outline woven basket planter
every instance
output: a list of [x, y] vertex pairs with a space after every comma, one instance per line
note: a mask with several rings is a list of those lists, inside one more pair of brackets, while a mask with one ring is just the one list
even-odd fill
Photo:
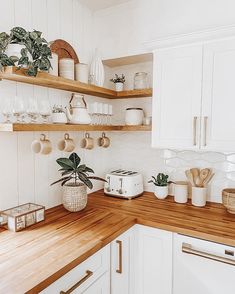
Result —
[[222, 198], [223, 204], [227, 209], [228, 212], [232, 214], [235, 214], [235, 189], [229, 188], [228, 189], [224, 189], [222, 192]]
[[69, 183], [63, 186], [63, 197], [62, 201], [63, 205], [68, 211], [75, 212], [79, 211], [85, 208], [87, 204], [87, 188], [85, 184], [79, 183], [75, 186], [74, 184], [70, 183]]

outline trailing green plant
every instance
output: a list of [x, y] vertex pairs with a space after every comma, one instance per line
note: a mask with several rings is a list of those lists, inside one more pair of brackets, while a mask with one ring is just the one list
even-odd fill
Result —
[[[14, 66], [17, 61], [18, 63], [18, 68], [27, 67], [26, 74], [30, 76], [37, 76], [38, 70], [47, 71], [51, 68], [51, 64], [49, 59], [52, 57], [50, 48], [47, 41], [42, 37], [42, 32], [35, 30], [31, 32], [26, 30], [21, 27], [15, 27], [11, 30], [10, 35], [4, 32], [0, 33], [0, 71], [3, 66]], [[5, 53], [9, 44], [17, 44], [25, 46], [21, 50], [21, 57], [9, 56]]]
[[110, 79], [111, 82], [116, 83], [125, 83], [125, 76], [123, 74], [120, 76], [117, 75], [119, 74], [115, 74], [115, 78]]
[[162, 173], [159, 173], [157, 176], [157, 177], [152, 176], [152, 180], [148, 181], [148, 183], [152, 183], [156, 186], [161, 186], [163, 187], [168, 185], [169, 184], [173, 182], [169, 181], [168, 180], [169, 176]]
[[76, 186], [81, 182], [85, 184], [89, 189], [93, 189], [93, 183], [89, 180], [95, 179], [93, 180], [98, 180], [106, 182], [106, 180], [96, 176], [90, 176], [89, 173], [95, 173], [92, 169], [88, 167], [84, 164], [80, 164], [81, 160], [79, 156], [75, 153], [73, 153], [68, 157], [70, 158], [60, 158], [56, 160], [60, 167], [62, 167], [58, 170], [61, 171], [62, 178], [52, 183], [51, 185], [53, 185], [60, 182], [62, 186], [66, 184], [68, 181], [72, 181], [75, 187]]

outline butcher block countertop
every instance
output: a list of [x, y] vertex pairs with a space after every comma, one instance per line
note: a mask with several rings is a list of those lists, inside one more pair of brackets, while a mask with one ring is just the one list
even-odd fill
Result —
[[89, 195], [88, 205], [82, 212], [70, 213], [60, 206], [47, 210], [46, 215], [46, 220], [23, 231], [15, 233], [0, 229], [0, 293], [9, 294], [37, 293], [89, 257], [136, 223], [166, 230], [225, 244], [235, 246], [235, 215], [228, 214], [223, 206], [219, 204], [208, 204], [203, 208], [194, 207], [190, 204], [176, 204], [170, 196], [164, 200], [159, 200], [151, 193], [145, 192], [143, 196], [130, 200], [125, 200], [104, 196], [102, 190]]

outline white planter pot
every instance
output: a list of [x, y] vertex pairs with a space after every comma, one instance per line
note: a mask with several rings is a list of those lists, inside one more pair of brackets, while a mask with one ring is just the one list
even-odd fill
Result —
[[116, 91], [123, 91], [124, 84], [120, 82], [116, 83], [115, 82]]
[[75, 186], [73, 183], [69, 183], [63, 186], [63, 197], [62, 201], [64, 208], [68, 210], [68, 211], [75, 212], [79, 211], [85, 208], [87, 204], [87, 188], [85, 185], [85, 184], [80, 183]]
[[155, 196], [159, 199], [165, 199], [168, 195], [168, 186], [155, 186], [155, 188], [154, 192]]

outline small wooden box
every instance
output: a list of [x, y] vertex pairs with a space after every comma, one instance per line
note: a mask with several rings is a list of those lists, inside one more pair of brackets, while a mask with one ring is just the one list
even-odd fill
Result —
[[34, 224], [44, 220], [45, 218], [45, 207], [43, 206], [31, 203], [27, 203], [16, 207], [11, 208], [7, 210], [1, 212], [2, 217], [6, 216], [7, 217], [8, 229], [15, 232], [19, 231]]

